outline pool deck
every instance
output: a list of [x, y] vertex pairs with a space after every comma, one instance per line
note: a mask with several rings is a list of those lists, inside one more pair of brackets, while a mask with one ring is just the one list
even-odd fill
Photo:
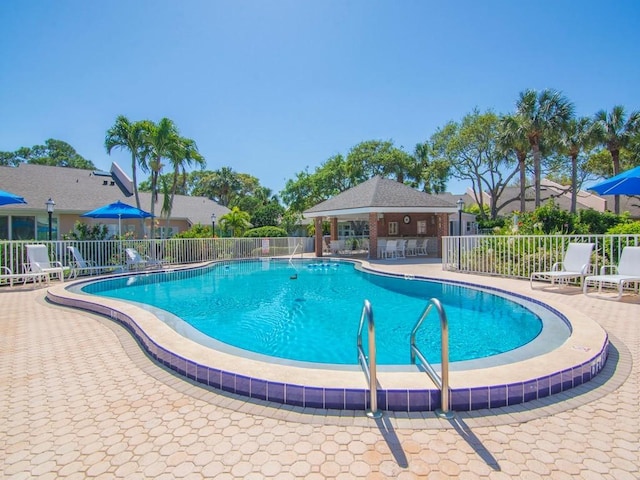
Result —
[[439, 419], [432, 413], [387, 412], [381, 420], [368, 419], [361, 411], [329, 411], [284, 407], [208, 390], [181, 378], [150, 361], [127, 331], [107, 318], [46, 303], [46, 288], [0, 287], [0, 386], [0, 478], [131, 478], [217, 478], [345, 478], [464, 478], [640, 479], [640, 366], [640, 296], [626, 294], [620, 302], [585, 297], [577, 288], [531, 291], [527, 281], [442, 272], [441, 264], [422, 259], [372, 262], [375, 268], [396, 273], [434, 277], [488, 285], [519, 293], [552, 304], [560, 303], [599, 323], [608, 332], [612, 347], [606, 367], [594, 380], [563, 393], [512, 407], [459, 413], [453, 421]]

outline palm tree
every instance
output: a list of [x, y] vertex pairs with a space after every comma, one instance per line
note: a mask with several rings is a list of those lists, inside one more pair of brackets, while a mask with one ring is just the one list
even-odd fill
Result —
[[539, 93], [535, 90], [529, 89], [520, 93], [516, 106], [516, 114], [523, 133], [528, 139], [533, 156], [535, 200], [535, 208], [540, 207], [541, 159], [541, 145], [544, 139], [551, 137], [555, 132], [559, 132], [567, 121], [572, 118], [574, 109], [573, 104], [564, 96], [560, 92], [549, 89], [544, 90]]
[[137, 208], [141, 209], [137, 180], [137, 167], [139, 166], [143, 171], [147, 171], [146, 159], [144, 149], [144, 134], [143, 122], [130, 122], [125, 115], [118, 116], [114, 125], [107, 131], [105, 139], [105, 147], [108, 154], [115, 148], [130, 150], [131, 158], [132, 179], [135, 198]]
[[501, 118], [500, 122], [498, 142], [501, 148], [508, 151], [510, 150], [514, 152], [518, 162], [520, 190], [520, 212], [526, 212], [526, 201], [527, 165], [526, 163], [530, 146], [529, 141], [520, 125], [518, 117], [514, 115], [506, 115]]
[[200, 154], [195, 141], [191, 139], [180, 137], [171, 152], [169, 159], [173, 169], [170, 190], [170, 197], [163, 210], [166, 215], [165, 237], [168, 237], [169, 226], [175, 194], [180, 184], [184, 185], [186, 182], [186, 168], [196, 164], [202, 168], [207, 165], [204, 159]]
[[561, 150], [569, 156], [571, 163], [571, 213], [576, 213], [578, 185], [578, 158], [581, 152], [591, 149], [596, 141], [596, 132], [592, 127], [592, 122], [590, 118], [583, 117], [578, 119], [571, 119], [565, 126], [560, 138], [560, 142]]
[[232, 231], [232, 236], [241, 235], [250, 225], [249, 221], [250, 217], [248, 213], [240, 210], [239, 207], [233, 207], [231, 211], [220, 218], [220, 223], [225, 229], [230, 228]]
[[239, 179], [237, 174], [233, 171], [231, 167], [223, 167], [215, 172], [214, 171], [209, 180], [209, 188], [214, 197], [217, 202], [224, 206], [229, 206], [233, 197], [242, 187], [242, 183]]
[[[614, 106], [610, 113], [603, 110], [598, 111], [595, 115], [596, 127], [596, 133], [601, 144], [610, 152], [612, 159], [614, 176], [620, 174], [620, 150], [624, 148], [628, 147], [633, 137], [640, 132], [640, 111], [633, 111], [627, 119], [623, 105]], [[617, 194], [614, 198], [614, 213], [620, 214], [620, 199]]]
[[[146, 122], [144, 126], [144, 138], [146, 147], [149, 153], [149, 157], [148, 166], [151, 172], [151, 205], [150, 212], [155, 218], [155, 205], [158, 199], [158, 179], [164, 166], [162, 160], [171, 158], [172, 152], [176, 150], [180, 139], [176, 126], [169, 118], [162, 118], [157, 125], [152, 122]], [[151, 222], [151, 238], [155, 238], [155, 222]]]

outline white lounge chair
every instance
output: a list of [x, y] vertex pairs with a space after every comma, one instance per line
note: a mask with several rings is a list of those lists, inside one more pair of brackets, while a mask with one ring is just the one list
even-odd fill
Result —
[[407, 240], [403, 240], [401, 239], [396, 241], [396, 257], [405, 257], [406, 248]]
[[[601, 294], [603, 284], [617, 286], [618, 294], [614, 299], [619, 300], [622, 296], [624, 287], [634, 282], [637, 286], [640, 281], [640, 247], [632, 247], [628, 246], [623, 249], [618, 265], [606, 266], [602, 266], [600, 270], [600, 275], [587, 276], [584, 280], [583, 287], [583, 294], [588, 295], [588, 286], [591, 284], [598, 287], [598, 295]], [[607, 274], [608, 271], [612, 272]]]
[[48, 281], [52, 276], [57, 276], [64, 283], [64, 272], [70, 269], [66, 268], [59, 262], [50, 260], [47, 246], [43, 244], [37, 244], [35, 245], [26, 245], [27, 255], [27, 266], [28, 270], [24, 273], [47, 274], [46, 280]]
[[99, 266], [94, 262], [85, 260], [79, 250], [73, 246], [68, 246], [67, 248], [71, 253], [73, 257], [73, 264], [72, 262], [70, 277], [74, 278], [80, 275], [88, 274], [89, 275], [106, 273], [111, 270], [122, 268], [122, 265], [111, 265]]
[[0, 266], [0, 285], [8, 283], [13, 288], [14, 283], [21, 282], [25, 285], [29, 280], [33, 280], [34, 284], [37, 283], [41, 283], [44, 279], [46, 282], [48, 275], [45, 273], [38, 273], [26, 272], [21, 274], [19, 273], [15, 273], [8, 267], [4, 266]]
[[565, 285], [571, 280], [579, 279], [581, 280], [588, 274], [591, 263], [591, 255], [594, 245], [593, 243], [569, 243], [562, 262], [556, 262], [552, 267], [551, 271], [537, 272], [532, 273], [530, 277], [530, 286], [533, 290], [533, 280], [546, 281], [550, 281], [552, 287], [556, 282], [561, 285]]
[[125, 248], [126, 256], [127, 267], [129, 270], [149, 268], [158, 268], [162, 266], [161, 262], [146, 255], [141, 255], [136, 249], [132, 248]]

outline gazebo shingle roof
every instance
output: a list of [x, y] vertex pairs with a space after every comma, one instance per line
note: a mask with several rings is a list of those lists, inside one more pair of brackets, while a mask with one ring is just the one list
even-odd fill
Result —
[[313, 217], [322, 213], [355, 210], [382, 212], [399, 209], [403, 209], [407, 211], [418, 211], [422, 209], [437, 210], [444, 212], [457, 211], [456, 205], [435, 196], [417, 190], [397, 181], [376, 176], [368, 180], [312, 207], [305, 211], [303, 215]]

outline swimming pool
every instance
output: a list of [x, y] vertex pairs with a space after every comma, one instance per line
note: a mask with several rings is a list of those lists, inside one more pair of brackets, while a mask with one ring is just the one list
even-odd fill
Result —
[[[81, 288], [96, 280], [82, 279], [70, 283], [51, 285], [47, 290], [47, 299], [55, 304], [77, 308], [103, 315], [126, 327], [138, 341], [141, 348], [155, 361], [178, 374], [210, 388], [254, 399], [308, 408], [362, 410], [368, 408], [370, 395], [365, 377], [358, 366], [283, 361], [237, 349], [227, 350], [198, 343], [184, 336], [179, 325], [169, 326], [170, 318], [160, 321], [163, 311], [151, 311], [133, 303], [84, 293]], [[422, 262], [404, 265], [400, 262], [374, 263], [358, 260], [363, 269], [393, 276], [414, 283], [409, 279], [440, 280], [446, 276], [446, 284], [485, 289], [499, 295], [514, 295], [551, 312], [570, 323], [571, 335], [555, 348], [546, 348], [546, 344], [553, 341], [553, 336], [546, 338], [547, 327], [531, 343], [510, 352], [481, 359], [453, 363], [450, 373], [450, 398], [452, 411], [464, 411], [515, 405], [569, 390], [592, 379], [604, 368], [609, 350], [608, 334], [589, 317], [570, 308], [562, 302], [562, 296], [546, 296], [545, 303], [537, 299], [542, 294], [529, 290], [527, 282], [442, 272], [441, 265]], [[434, 410], [442, 405], [440, 392], [418, 366], [389, 366], [378, 368], [378, 405], [380, 409], [410, 412]], [[132, 282], [145, 282], [150, 273], [142, 272], [135, 275], [117, 275]], [[184, 275], [200, 274], [192, 267], [182, 267]], [[158, 273], [171, 276], [178, 269]]]
[[[155, 273], [150, 275], [99, 281], [82, 287], [83, 292], [139, 303], [144, 308], [151, 309], [191, 339], [223, 349], [235, 348], [280, 359], [326, 364], [357, 365], [355, 337], [364, 300], [369, 299], [374, 306], [377, 336], [377, 360], [380, 365], [405, 365], [410, 363], [409, 346], [410, 332], [430, 298], [438, 298], [445, 306], [449, 323], [450, 361], [467, 361], [502, 354], [526, 345], [541, 333], [543, 322], [554, 331], [555, 346], [569, 337], [569, 326], [538, 305], [516, 297], [509, 298], [485, 290], [440, 282], [413, 280], [364, 272], [350, 262], [338, 262], [258, 260], [239, 262], [225, 262], [188, 272]], [[417, 344], [432, 363], [440, 363], [440, 326], [437, 317], [431, 317], [418, 333]]]

